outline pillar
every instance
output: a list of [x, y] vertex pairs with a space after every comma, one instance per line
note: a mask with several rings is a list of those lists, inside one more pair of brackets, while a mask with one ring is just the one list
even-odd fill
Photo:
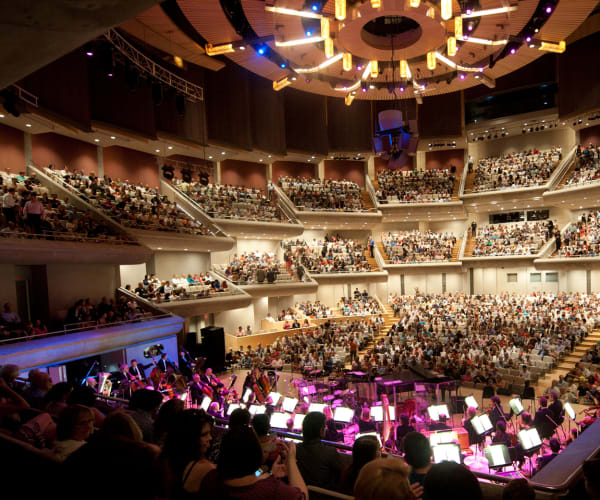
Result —
[[424, 233], [428, 231], [430, 227], [430, 225], [428, 221], [419, 221], [419, 231], [422, 233]]
[[375, 156], [371, 156], [370, 158], [369, 156], [366, 166], [366, 173], [371, 180], [371, 181], [375, 181], [376, 179], [375, 161], [376, 157]]
[[214, 182], [217, 184], [221, 184], [221, 162], [217, 161], [214, 165], [215, 165], [214, 170]]
[[324, 166], [325, 160], [321, 160], [316, 167], [316, 170], [317, 178], [323, 180], [325, 177], [325, 164]]
[[[104, 173], [103, 152], [103, 147], [101, 146], [97, 146], [97, 158], [98, 170], [97, 174], [99, 178], [103, 178], [104, 177]], [[160, 172], [159, 170], [159, 174], [160, 176]], [[160, 170], [160, 165], [159, 168]]]
[[425, 170], [426, 166], [426, 152], [424, 151], [417, 151], [416, 156], [415, 154], [414, 161], [415, 161], [414, 166], [415, 170]]
[[[32, 138], [31, 133], [25, 132], [24, 135], [24, 147], [25, 171], [32, 163]], [[44, 167], [41, 164], [40, 167]]]

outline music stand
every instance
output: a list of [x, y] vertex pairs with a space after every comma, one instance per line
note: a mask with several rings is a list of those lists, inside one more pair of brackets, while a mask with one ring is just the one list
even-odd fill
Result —
[[287, 429], [287, 422], [291, 415], [287, 413], [273, 412], [270, 418], [270, 426], [273, 428], [283, 429]]
[[513, 464], [508, 448], [505, 444], [494, 444], [496, 445], [491, 445], [484, 449], [485, 455], [488, 462], [488, 471], [492, 469], [502, 469], [505, 467]]
[[340, 407], [336, 407], [334, 413], [333, 419], [335, 422], [350, 423], [354, 416], [354, 411], [352, 408]]
[[460, 445], [455, 443], [446, 443], [444, 444], [440, 444], [432, 447], [433, 457], [434, 463], [438, 464], [445, 461], [451, 461], [462, 465], [462, 457], [461, 452]]
[[479, 407], [479, 405], [473, 395], [468, 395], [470, 396], [465, 397], [465, 407], [467, 408], [472, 407], [476, 409], [480, 408]]
[[[375, 422], [383, 422], [383, 406], [379, 405], [377, 406], [372, 406], [370, 409], [370, 414], [372, 418], [373, 418]], [[387, 408], [389, 408], [390, 421], [395, 423], [395, 408], [391, 405]]]
[[523, 453], [529, 460], [530, 469], [530, 473], [532, 472], [531, 457], [535, 454], [540, 450], [542, 446], [542, 442], [540, 438], [539, 434], [536, 428], [522, 429], [518, 434], [518, 438], [522, 448], [523, 448]]
[[520, 399], [521, 398], [514, 398], [509, 401], [509, 405], [514, 415], [518, 417], [519, 416], [524, 412], [524, 408]]
[[200, 408], [206, 412], [206, 410], [207, 412], [211, 402], [211, 398], [205, 396], [202, 401], [200, 407]]
[[326, 404], [318, 403], [311, 403], [309, 406], [309, 412], [319, 412], [324, 413], [324, 409], [327, 405]]
[[448, 430], [450, 431], [443, 431], [435, 432], [429, 435], [429, 439], [431, 447], [443, 444], [447, 444], [452, 443], [458, 440], [458, 435], [456, 431]]
[[294, 398], [286, 397], [284, 397], [281, 407], [284, 411], [289, 412], [293, 412], [295, 409], [298, 403], [298, 399]]
[[282, 397], [280, 393], [276, 392], [270, 392], [268, 396], [269, 397], [270, 397], [272, 402], [272, 406], [277, 406], [277, 405], [281, 398]]
[[295, 414], [294, 416], [294, 420], [293, 429], [296, 430], [302, 430], [302, 427], [303, 421], [306, 415], [304, 414]]
[[429, 416], [432, 421], [440, 421], [440, 415], [445, 415], [449, 419], [449, 413], [446, 403], [441, 405], [430, 405], [427, 409]]
[[263, 414], [267, 411], [265, 405], [251, 405], [248, 409], [249, 413], [253, 416], [261, 414]]

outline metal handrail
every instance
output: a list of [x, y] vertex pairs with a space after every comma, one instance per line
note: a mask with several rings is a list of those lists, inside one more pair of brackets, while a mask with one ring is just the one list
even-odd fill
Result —
[[26, 239], [28, 239], [34, 236], [46, 240], [68, 241], [81, 242], [104, 243], [119, 245], [134, 245], [139, 246], [139, 243], [130, 240], [112, 239], [109, 237], [101, 237], [91, 238], [81, 233], [67, 233], [50, 231], [43, 233], [31, 233], [19, 231], [10, 232], [12, 231], [0, 232], [0, 237]]
[[[205, 234], [200, 231], [194, 230], [190, 232], [183, 230], [185, 228], [175, 229], [170, 226], [168, 228], [155, 224], [143, 222], [137, 222], [133, 225], [129, 225], [129, 220], [119, 218], [117, 223], [126, 231], [126, 229], [133, 230], [138, 230], [159, 231], [164, 230], [164, 232], [180, 234], [189, 234], [193, 236], [204, 236]], [[60, 177], [53, 173], [50, 177], [53, 181], [57, 182], [81, 200], [87, 203], [92, 208], [102, 212], [105, 217], [114, 220], [115, 216], [100, 206], [98, 198], [91, 198], [81, 191], [66, 182]], [[193, 221], [197, 220], [190, 216]], [[177, 209], [181, 210], [178, 204]]]
[[75, 328], [67, 328], [68, 326], [78, 324], [80, 323], [65, 324], [63, 329], [32, 336], [19, 337], [15, 338], [0, 340], [0, 345], [17, 342], [24, 342], [57, 336], [66, 335], [103, 328], [113, 327], [159, 319], [172, 316], [172, 314], [166, 312], [159, 315], [147, 315], [145, 314], [131, 320], [124, 320], [116, 322], [107, 323], [103, 325], [98, 325], [97, 321], [93, 324], [88, 326]]

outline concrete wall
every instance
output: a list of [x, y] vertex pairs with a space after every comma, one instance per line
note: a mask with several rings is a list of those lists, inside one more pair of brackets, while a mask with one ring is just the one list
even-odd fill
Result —
[[25, 170], [24, 139], [24, 133], [20, 130], [0, 124], [0, 171], [10, 171], [12, 173], [17, 173]]
[[147, 264], [148, 273], [152, 273], [156, 274], [158, 278], [164, 280], [171, 279], [174, 274], [180, 275], [185, 274], [204, 273], [210, 269], [210, 256], [208, 253], [190, 252], [156, 252]]
[[76, 264], [50, 264], [46, 265], [50, 314], [54, 316], [63, 317], [68, 309], [79, 299], [90, 298], [93, 303], [99, 302], [103, 296], [114, 297], [114, 292], [119, 283], [119, 270], [118, 266], [107, 264], [86, 265]]

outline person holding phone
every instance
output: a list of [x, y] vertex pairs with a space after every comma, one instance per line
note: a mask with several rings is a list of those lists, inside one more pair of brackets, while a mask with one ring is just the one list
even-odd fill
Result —
[[[308, 490], [296, 463], [296, 449], [294, 443], [282, 443], [284, 450], [285, 459], [278, 457], [274, 464], [270, 473], [260, 474], [260, 470], [263, 454], [260, 444], [253, 430], [248, 427], [240, 427], [229, 431], [223, 438], [221, 442], [219, 459], [216, 470], [210, 471], [203, 480], [199, 492], [201, 498], [213, 500], [224, 498], [244, 500], [256, 499], [267, 500], [303, 500], [308, 498]], [[288, 485], [282, 481], [283, 477], [288, 477]]]

